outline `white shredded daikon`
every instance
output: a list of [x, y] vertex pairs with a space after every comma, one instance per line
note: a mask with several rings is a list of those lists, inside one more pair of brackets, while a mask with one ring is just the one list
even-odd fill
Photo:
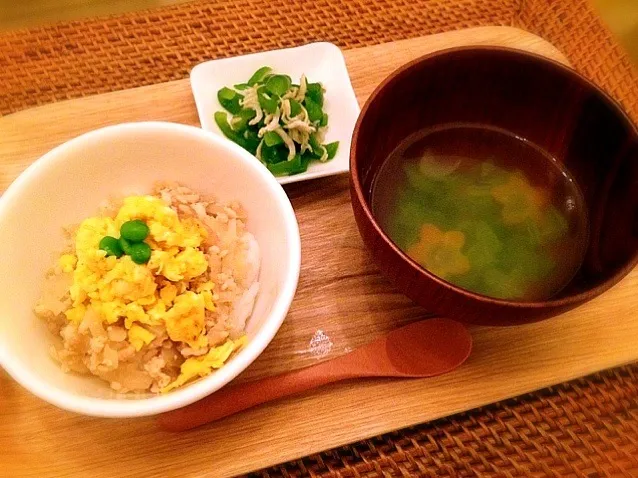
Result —
[[287, 160], [290, 161], [294, 159], [296, 152], [294, 142], [290, 136], [280, 127], [279, 127], [274, 130], [275, 134], [276, 133], [281, 137], [285, 144], [288, 148], [289, 152], [288, 153]]
[[262, 161], [261, 152], [264, 141], [263, 139], [262, 139], [257, 147], [255, 155], [258, 160]]
[[261, 139], [266, 132], [273, 131], [279, 126], [281, 116], [281, 112], [278, 106], [274, 114], [267, 114], [264, 120], [265, 126], [260, 129], [258, 135]]
[[263, 111], [259, 103], [258, 95], [257, 90], [257, 85], [254, 86], [240, 92], [244, 97], [240, 100], [240, 104], [243, 108], [255, 110], [256, 116], [248, 122], [249, 125], [253, 125], [257, 124], [262, 120], [263, 116]]
[[305, 98], [305, 96], [307, 88], [307, 80], [304, 73], [301, 77], [300, 80], [300, 84], [299, 88], [295, 97], [296, 100], [301, 103]]

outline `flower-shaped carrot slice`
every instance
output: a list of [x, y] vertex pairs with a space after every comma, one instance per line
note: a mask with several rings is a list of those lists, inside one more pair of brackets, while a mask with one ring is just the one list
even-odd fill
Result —
[[519, 224], [523, 222], [528, 218], [537, 221], [541, 218], [541, 209], [547, 201], [546, 195], [541, 190], [530, 185], [525, 176], [520, 172], [514, 172], [506, 183], [492, 188], [491, 193], [495, 200], [503, 206], [502, 213], [503, 219], [506, 224]]
[[470, 270], [470, 264], [468, 258], [460, 251], [465, 243], [465, 236], [463, 232], [459, 231], [443, 231], [433, 224], [424, 224], [421, 229], [418, 242], [413, 245], [407, 250], [407, 254], [431, 272], [440, 277], [445, 279], [451, 276], [465, 274]]

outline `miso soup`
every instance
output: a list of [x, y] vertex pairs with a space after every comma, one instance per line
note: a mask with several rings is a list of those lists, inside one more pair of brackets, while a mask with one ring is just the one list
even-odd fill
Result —
[[404, 252], [428, 271], [451, 283], [477, 293], [496, 298], [525, 301], [545, 300], [556, 294], [571, 280], [581, 265], [588, 242], [588, 221], [583, 197], [575, 181], [561, 163], [537, 146], [504, 130], [472, 124], [452, 124], [419, 132], [406, 139], [387, 159], [374, 179], [372, 189], [372, 210], [383, 230]]

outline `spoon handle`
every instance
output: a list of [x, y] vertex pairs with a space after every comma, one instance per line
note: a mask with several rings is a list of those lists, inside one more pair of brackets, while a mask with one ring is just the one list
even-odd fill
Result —
[[227, 386], [220, 390], [186, 407], [162, 414], [158, 418], [158, 422], [161, 427], [170, 431], [185, 431], [228, 416], [266, 402], [293, 395], [334, 382], [350, 378], [356, 375], [334, 366], [337, 358], [313, 366], [250, 382]]

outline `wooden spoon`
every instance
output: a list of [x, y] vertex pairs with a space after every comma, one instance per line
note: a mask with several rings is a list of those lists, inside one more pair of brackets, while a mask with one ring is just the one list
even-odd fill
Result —
[[219, 419], [266, 402], [299, 393], [338, 381], [363, 377], [431, 377], [451, 371], [463, 363], [470, 354], [472, 343], [471, 336], [463, 325], [449, 319], [436, 318], [421, 321], [402, 327], [352, 352], [313, 366], [247, 383], [228, 386], [195, 403], [159, 416], [158, 422], [162, 428], [172, 431], [184, 431]]

